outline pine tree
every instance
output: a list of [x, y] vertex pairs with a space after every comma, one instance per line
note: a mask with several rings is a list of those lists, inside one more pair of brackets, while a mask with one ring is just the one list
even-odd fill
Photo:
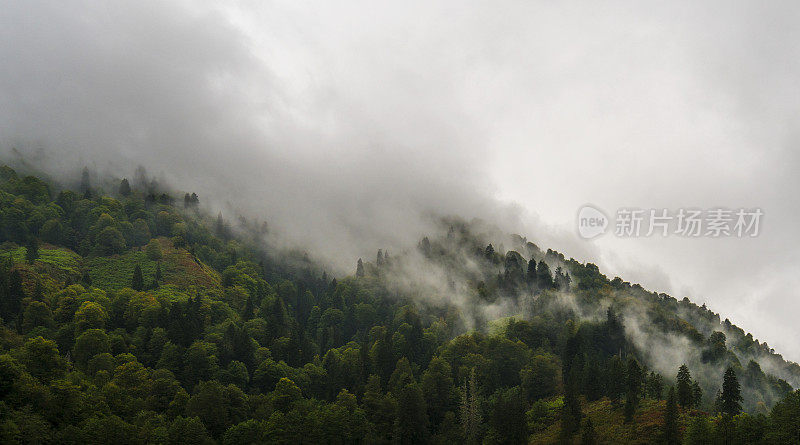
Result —
[[134, 271], [131, 283], [131, 288], [137, 291], [142, 291], [144, 287], [144, 283], [142, 271], [140, 265], [137, 264]]
[[84, 167], [82, 173], [80, 187], [80, 191], [85, 194], [89, 193], [90, 187], [91, 189], [90, 175], [88, 167]]
[[724, 372], [724, 375], [721, 398], [721, 411], [732, 416], [739, 414], [742, 410], [741, 403], [743, 399], [741, 395], [741, 389], [735, 372], [731, 366]]
[[681, 407], [686, 408], [693, 406], [692, 387], [691, 388], [692, 382], [690, 373], [686, 363], [680, 366], [677, 376], [677, 402]]
[[695, 408], [699, 408], [701, 404], [702, 400], [702, 396], [703, 392], [698, 382], [696, 380], [692, 382], [692, 395], [693, 405]]
[[227, 239], [227, 232], [223, 217], [221, 211], [218, 215], [216, 223], [215, 228], [216, 235], [224, 240]]
[[359, 258], [357, 262], [356, 278], [357, 277], [364, 277], [365, 273], [363, 263], [361, 258]]
[[379, 267], [383, 266], [384, 262], [384, 257], [382, 249], [378, 249], [376, 261], [376, 265]]
[[614, 355], [609, 361], [606, 376], [607, 380], [606, 385], [607, 394], [611, 401], [613, 408], [618, 408], [621, 394], [625, 391], [625, 365], [619, 355]]
[[723, 410], [722, 397], [721, 391], [718, 389], [715, 396], [713, 406], [713, 413], [717, 414], [722, 413]]
[[676, 400], [675, 391], [673, 387], [670, 387], [668, 394], [665, 414], [664, 435], [665, 441], [667, 445], [679, 445], [678, 417], [678, 410]]
[[119, 194], [122, 196], [126, 197], [130, 195], [131, 193], [131, 188], [129, 182], [126, 178], [123, 178], [120, 183], [119, 190]]
[[157, 289], [162, 279], [162, 274], [160, 266], [160, 262], [157, 262], [156, 270], [155, 271], [153, 281], [151, 286], [150, 289]]
[[532, 256], [531, 259], [528, 261], [526, 273], [526, 281], [531, 285], [535, 287], [536, 283], [536, 261]]
[[553, 279], [549, 266], [543, 260], [539, 262], [537, 268], [537, 281], [539, 289], [551, 289], [555, 286]]
[[460, 412], [462, 431], [467, 444], [476, 444], [480, 443], [480, 430], [481, 420], [480, 406], [475, 369], [473, 368], [470, 373], [469, 381], [465, 382], [462, 391], [462, 399], [460, 407]]
[[646, 389], [647, 397], [658, 400], [663, 397], [663, 379], [661, 375], [651, 370], [647, 378], [646, 385]]
[[641, 368], [636, 360], [632, 356], [628, 361], [626, 376], [626, 397], [624, 414], [625, 414], [625, 422], [631, 422], [632, 420], [639, 402], [639, 397], [641, 390], [642, 373]]

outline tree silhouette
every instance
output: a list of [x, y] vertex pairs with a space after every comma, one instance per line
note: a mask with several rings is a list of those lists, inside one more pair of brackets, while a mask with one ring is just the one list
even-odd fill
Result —
[[692, 389], [692, 384], [690, 372], [686, 364], [680, 366], [677, 376], [677, 403], [681, 406], [685, 408], [693, 406]]
[[129, 196], [131, 193], [131, 188], [129, 182], [126, 178], [123, 178], [120, 183], [119, 190], [119, 194], [125, 197]]
[[732, 416], [739, 414], [742, 410], [741, 403], [743, 399], [741, 395], [741, 389], [735, 372], [732, 367], [729, 367], [724, 374], [721, 398], [721, 411]]

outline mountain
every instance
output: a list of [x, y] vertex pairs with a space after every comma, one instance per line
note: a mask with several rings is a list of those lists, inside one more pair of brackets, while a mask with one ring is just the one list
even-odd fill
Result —
[[354, 275], [333, 277], [310, 253], [280, 248], [264, 240], [269, 228], [263, 223], [209, 214], [196, 194], [171, 191], [150, 180], [107, 179], [94, 185], [86, 173], [74, 189], [3, 166], [0, 172], [0, 437], [4, 443], [675, 443], [797, 443], [800, 426], [800, 367], [709, 309], [602, 274], [598, 267], [537, 246], [520, 235], [506, 235], [488, 223], [443, 216], [439, 232], [422, 237], [418, 245], [379, 250], [374, 260], [354, 259]]

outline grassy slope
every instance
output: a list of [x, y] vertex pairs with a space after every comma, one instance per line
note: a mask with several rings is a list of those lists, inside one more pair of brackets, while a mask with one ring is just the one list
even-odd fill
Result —
[[[157, 262], [149, 259], [143, 250], [135, 248], [122, 254], [105, 257], [84, 258], [69, 249], [46, 245], [42, 245], [39, 251], [40, 256], [31, 266], [25, 262], [26, 248], [22, 247], [0, 250], [0, 258], [10, 254], [13, 258], [17, 268], [21, 270], [27, 291], [33, 290], [35, 283], [24, 278], [31, 276], [34, 270], [42, 277], [47, 277], [63, 283], [67, 278], [76, 281], [80, 279], [83, 270], [88, 270], [92, 281], [92, 286], [104, 289], [119, 289], [130, 286], [135, 264], [141, 265], [146, 286], [152, 282]], [[174, 247], [169, 239], [163, 237], [159, 240], [163, 256], [161, 262], [163, 285], [172, 285], [184, 289], [194, 286], [212, 288], [220, 286], [221, 279], [218, 273], [208, 266], [194, 259], [188, 251]], [[52, 283], [43, 283], [48, 288]]]
[[[613, 409], [608, 398], [597, 401], [583, 404], [584, 422], [586, 417], [591, 418], [599, 444], [645, 444], [658, 443], [663, 431], [664, 415], [666, 402], [647, 399], [642, 401], [635, 415], [634, 422], [627, 424], [624, 421], [623, 407]], [[560, 423], [557, 419], [548, 428], [532, 435], [530, 439], [530, 444], [554, 444], [559, 443], [560, 431]], [[681, 412], [679, 419], [679, 429], [683, 431], [688, 417], [687, 413]], [[580, 444], [580, 431], [573, 438], [573, 443]]]
[[[122, 254], [89, 259], [87, 265], [93, 286], [105, 289], [119, 289], [125, 287], [130, 287], [133, 271], [138, 263], [141, 267], [146, 285], [152, 282], [155, 273], [157, 261], [149, 259], [143, 250], [135, 249]], [[216, 287], [220, 286], [220, 277], [218, 273], [208, 266], [194, 259], [190, 253], [184, 249], [175, 248], [169, 239], [160, 238], [159, 242], [161, 246], [162, 254], [161, 264], [163, 284], [170, 284], [180, 288], [187, 288], [191, 286]]]

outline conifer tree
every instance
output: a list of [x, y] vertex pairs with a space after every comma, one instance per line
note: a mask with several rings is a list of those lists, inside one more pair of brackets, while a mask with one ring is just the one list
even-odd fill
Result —
[[631, 422], [632, 420], [639, 402], [639, 397], [641, 390], [642, 373], [641, 368], [636, 360], [632, 356], [628, 361], [626, 376], [626, 390], [625, 413], [625, 422]]
[[142, 271], [140, 265], [137, 264], [134, 270], [132, 279], [131, 284], [131, 288], [137, 291], [142, 291], [144, 287], [144, 281]]
[[687, 408], [693, 406], [692, 389], [692, 382], [689, 370], [685, 363], [680, 366], [677, 376], [677, 392], [676, 390], [677, 403], [682, 407]]
[[464, 385], [462, 389], [462, 399], [460, 407], [461, 426], [463, 434], [467, 444], [476, 444], [480, 443], [480, 431], [481, 419], [480, 404], [475, 369], [472, 368], [469, 379]]
[[526, 280], [530, 285], [535, 286], [536, 284], [536, 261], [532, 256], [531, 259], [528, 261], [526, 273]]
[[215, 228], [216, 235], [224, 240], [228, 239], [227, 238], [227, 232], [223, 217], [221, 211], [218, 215], [216, 223]]
[[542, 260], [538, 262], [537, 271], [537, 282], [540, 289], [551, 289], [554, 287], [554, 283], [552, 275], [549, 266]]
[[126, 197], [130, 195], [131, 193], [131, 188], [129, 182], [126, 178], [123, 178], [120, 183], [119, 190], [119, 194], [122, 196]]
[[80, 191], [84, 193], [84, 194], [88, 193], [91, 187], [90, 177], [90, 173], [89, 172], [88, 167], [84, 167], [82, 173], [80, 187]]
[[664, 438], [667, 445], [679, 445], [679, 435], [677, 419], [678, 417], [678, 410], [676, 400], [675, 391], [673, 387], [670, 387], [667, 399], [665, 415]]
[[487, 259], [492, 260], [494, 256], [495, 251], [493, 246], [494, 245], [490, 244], [484, 249], [484, 254]]
[[721, 411], [732, 416], [739, 414], [742, 410], [741, 403], [743, 399], [741, 395], [741, 389], [735, 372], [732, 367], [728, 367], [724, 374], [721, 398]]
[[357, 262], [357, 266], [356, 275], [358, 277], [364, 277], [365, 273], [363, 263], [361, 258], [359, 258]]
[[376, 265], [379, 267], [383, 266], [384, 262], [384, 257], [382, 249], [378, 249], [376, 261]]
[[699, 408], [701, 404], [702, 400], [702, 396], [703, 392], [698, 382], [696, 380], [692, 382], [692, 395], [693, 405], [695, 408]]

